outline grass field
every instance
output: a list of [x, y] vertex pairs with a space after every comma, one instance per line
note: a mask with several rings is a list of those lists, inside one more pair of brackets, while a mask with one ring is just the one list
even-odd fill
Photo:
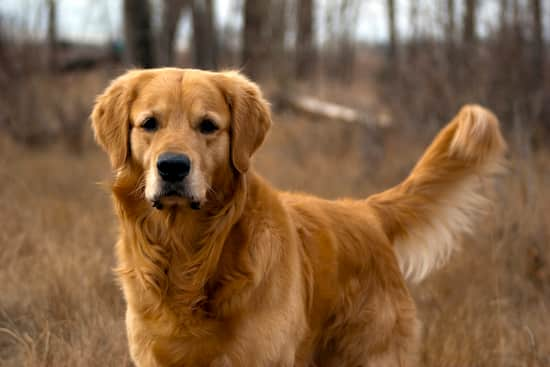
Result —
[[[88, 132], [82, 152], [78, 154], [61, 143], [32, 149], [19, 144], [4, 136], [0, 140], [0, 366], [130, 366], [123, 318], [124, 302], [113, 274], [116, 225], [107, 190], [99, 183], [108, 181], [110, 173], [106, 156], [91, 143]], [[505, 133], [510, 146], [509, 173], [498, 180], [494, 194], [495, 204], [491, 212], [480, 224], [475, 234], [464, 239], [462, 251], [454, 256], [450, 264], [413, 288], [424, 329], [422, 357], [423, 365], [434, 367], [550, 366], [550, 164], [550, 152], [543, 149], [536, 152], [517, 148], [523, 146], [522, 132], [509, 130]], [[280, 188], [305, 191], [332, 198], [340, 196], [363, 197], [397, 183], [404, 178], [435, 132], [435, 126], [406, 128], [407, 121], [395, 121], [395, 127], [385, 132], [373, 131], [363, 127], [303, 118], [287, 113], [276, 113], [274, 129], [255, 160], [256, 169]], [[90, 104], [101, 83], [88, 91]], [[448, 111], [450, 117], [457, 111]]]

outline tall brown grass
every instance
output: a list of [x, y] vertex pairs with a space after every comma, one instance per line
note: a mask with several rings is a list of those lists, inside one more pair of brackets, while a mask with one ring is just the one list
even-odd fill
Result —
[[[116, 225], [107, 190], [98, 182], [110, 180], [107, 158], [89, 143], [79, 156], [61, 142], [45, 147], [29, 147], [4, 136], [0, 141], [0, 366], [129, 366], [124, 323], [124, 302], [113, 274]], [[509, 173], [500, 178], [496, 187], [494, 208], [480, 225], [475, 235], [465, 238], [462, 251], [453, 257], [450, 264], [419, 285], [411, 285], [424, 326], [422, 357], [424, 366], [521, 366], [530, 367], [550, 365], [550, 187], [550, 153], [543, 149], [536, 152], [524, 148], [525, 139], [521, 129], [508, 128], [506, 133], [511, 149]], [[384, 132], [369, 130], [363, 127], [305, 118], [282, 112], [276, 114], [274, 128], [255, 160], [256, 168], [279, 188], [312, 192], [325, 197], [351, 196], [364, 197], [396, 183], [403, 179], [433, 135], [437, 126], [420, 124], [418, 115], [406, 120], [397, 112], [394, 128]], [[78, 85], [88, 85], [84, 97], [90, 109], [93, 96], [107, 79], [102, 73], [97, 83], [85, 78], [72, 81]], [[70, 105], [75, 99], [69, 91], [61, 100]], [[443, 111], [440, 123], [457, 111]], [[414, 122], [416, 128], [403, 128]]]

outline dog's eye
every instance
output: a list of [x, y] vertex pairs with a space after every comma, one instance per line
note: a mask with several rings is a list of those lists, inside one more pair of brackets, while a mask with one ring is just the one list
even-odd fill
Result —
[[157, 120], [153, 117], [147, 117], [141, 125], [142, 128], [147, 131], [154, 131], [158, 128], [158, 124]]
[[199, 131], [203, 134], [210, 134], [218, 130], [219, 129], [217, 125], [210, 119], [206, 118], [207, 119], [202, 120], [199, 126]]

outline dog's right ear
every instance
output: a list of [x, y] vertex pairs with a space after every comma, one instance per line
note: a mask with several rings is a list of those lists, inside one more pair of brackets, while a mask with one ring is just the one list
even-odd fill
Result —
[[112, 81], [105, 91], [97, 97], [95, 103], [91, 116], [93, 130], [97, 142], [109, 155], [112, 167], [115, 169], [122, 167], [127, 160], [129, 155], [130, 106], [137, 94], [138, 85], [144, 78], [147, 72], [140, 70], [132, 70]]

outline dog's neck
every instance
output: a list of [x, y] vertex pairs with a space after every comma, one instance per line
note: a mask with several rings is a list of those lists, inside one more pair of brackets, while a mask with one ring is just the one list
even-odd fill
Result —
[[223, 188], [223, 195], [218, 195], [217, 200], [210, 200], [201, 210], [194, 210], [188, 207], [176, 207], [164, 210], [153, 209], [140, 192], [140, 176], [120, 173], [114, 183], [112, 189], [116, 209], [121, 220], [121, 245], [119, 249], [120, 275], [132, 274], [141, 285], [157, 297], [159, 304], [167, 300], [179, 309], [186, 308], [193, 312], [202, 309], [208, 297], [208, 284], [213, 283], [221, 254], [231, 232], [241, 218], [248, 199], [248, 174], [237, 174], [230, 186]]

